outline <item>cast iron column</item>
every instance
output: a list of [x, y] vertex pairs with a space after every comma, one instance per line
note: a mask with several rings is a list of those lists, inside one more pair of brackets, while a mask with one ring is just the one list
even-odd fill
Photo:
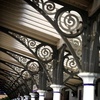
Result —
[[24, 100], [24, 97], [22, 96], [20, 96], [21, 100]]
[[44, 71], [42, 69], [39, 74], [39, 90], [37, 91], [39, 94], [39, 100], [44, 100], [45, 96], [45, 94], [46, 90], [45, 92], [46, 86], [46, 75]]
[[[56, 71], [58, 72], [56, 72], [57, 74], [56, 78], [58, 78], [56, 80], [58, 81], [50, 86], [53, 90], [53, 100], [57, 100], [55, 99], [60, 100], [61, 98], [61, 90], [64, 88], [63, 83], [63, 60], [64, 52], [66, 48], [66, 46], [64, 43], [61, 48], [59, 50], [58, 61], [56, 65], [57, 65], [55, 72]], [[54, 80], [54, 82], [55, 82], [55, 81]]]
[[94, 83], [97, 77], [97, 74], [93, 73], [88, 73], [90, 72], [86, 73], [81, 73], [78, 75], [82, 78], [83, 82], [83, 100], [95, 100], [95, 83]]
[[61, 90], [65, 87], [63, 85], [59, 85], [53, 84], [50, 86], [53, 90], [53, 100], [61, 100]]
[[31, 100], [35, 100], [36, 94], [34, 93], [30, 93], [31, 99]]
[[29, 98], [29, 96], [28, 95], [24, 95], [24, 100], [28, 100]]

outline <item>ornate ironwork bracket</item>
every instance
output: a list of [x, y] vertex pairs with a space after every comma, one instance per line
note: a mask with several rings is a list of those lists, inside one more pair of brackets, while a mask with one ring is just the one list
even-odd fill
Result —
[[[7, 34], [8, 34], [17, 40], [21, 43], [27, 48], [28, 48], [28, 49], [34, 56], [38, 61], [40, 65], [43, 69], [47, 76], [50, 83], [51, 82], [52, 84], [52, 80], [51, 76], [48, 71], [49, 71], [48, 68], [50, 67], [50, 63], [49, 62], [52, 62], [53, 58], [56, 58], [54, 57], [56, 53], [56, 51], [55, 53], [56, 47], [51, 45], [50, 45], [46, 43], [42, 43], [39, 41], [33, 39], [33, 38], [26, 36], [22, 34], [9, 29], [5, 28], [1, 26], [0, 29], [1, 27], [1, 31]], [[49, 63], [49, 65], [47, 64]]]
[[[16, 74], [5, 70], [4, 69], [0, 69], [0, 75], [4, 76], [6, 79], [7, 80], [3, 79], [0, 79], [1, 80], [5, 81], [4, 80], [6, 81], [4, 82], [3, 83], [3, 87], [5, 88], [6, 86], [7, 91], [11, 92], [12, 91], [13, 91], [12, 81], [13, 82], [17, 80], [14, 78], [14, 74], [16, 77]], [[15, 86], [16, 87], [17, 87], [16, 83]], [[18, 82], [18, 84], [19, 84], [19, 83]]]
[[37, 0], [39, 1], [33, 0], [23, 0], [25, 1], [35, 9], [49, 21], [49, 22], [55, 29], [60, 35], [65, 42], [67, 47], [70, 51], [74, 58], [76, 62], [78, 67], [81, 68], [81, 66], [78, 56], [74, 50], [74, 49], [67, 38], [74, 38], [80, 35], [84, 30], [85, 25], [87, 21], [86, 16], [87, 16], [87, 12], [85, 12], [69, 5], [68, 5], [65, 7], [64, 7], [61, 5], [59, 5], [51, 1], [47, 0], [48, 1], [42, 0]]
[[[38, 72], [40, 71], [41, 67], [37, 60], [36, 59], [32, 59], [17, 53], [13, 52], [9, 50], [3, 49], [5, 48], [0, 48], [1, 51], [4, 52], [12, 57], [20, 63], [23, 67], [19, 67], [19, 69], [17, 66], [16, 70], [18, 70], [20, 72], [24, 79], [29, 79], [31, 76], [31, 80], [34, 81], [32, 83], [36, 84], [36, 85], [38, 89], [38, 84], [36, 80], [34, 78], [35, 74], [37, 77]], [[33, 86], [31, 86], [32, 88], [33, 90]]]
[[[24, 84], [25, 85], [27, 90], [26, 89], [27, 92], [32, 91], [30, 89], [23, 78], [19, 71], [16, 71], [15, 68], [19, 68], [19, 66], [15, 65], [5, 61], [1, 60], [0, 61], [0, 62], [11, 68], [15, 73], [11, 72], [9, 72], [15, 74], [15, 77], [14, 78], [16, 77], [18, 79], [14, 79], [13, 78], [11, 82], [13, 86], [14, 84], [17, 85], [15, 88], [19, 86], [17, 83], [22, 84]], [[12, 81], [15, 80], [14, 82]], [[6, 73], [7, 73], [7, 72], [6, 71]], [[12, 76], [13, 76], [13, 75], [12, 74]], [[11, 77], [10, 76], [10, 78], [11, 78]], [[15, 81], [16, 81], [16, 82], [15, 83]], [[11, 87], [12, 87], [12, 86], [11, 85]]]

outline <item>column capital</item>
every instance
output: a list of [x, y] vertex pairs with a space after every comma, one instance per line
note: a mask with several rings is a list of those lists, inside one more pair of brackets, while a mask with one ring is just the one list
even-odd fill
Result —
[[61, 90], [66, 86], [62, 85], [52, 84], [50, 87], [52, 88], [54, 92], [61, 92]]
[[34, 93], [30, 93], [28, 94], [32, 97], [30, 98], [35, 98], [36, 94]]
[[19, 96], [17, 99], [18, 100], [20, 100]]
[[94, 100], [95, 96], [95, 84], [94, 84], [97, 78], [99, 78], [99, 74], [95, 73], [83, 72], [81, 73], [79, 73], [78, 76], [82, 78], [83, 82], [83, 100], [88, 100], [86, 99], [93, 100]]
[[44, 90], [40, 90], [36, 91], [39, 93], [39, 100], [44, 100], [46, 91]]
[[45, 96], [46, 91], [44, 90], [40, 90], [36, 91], [38, 92], [40, 96]]
[[99, 77], [97, 73], [93, 73], [85, 72], [81, 72], [83, 73], [79, 73], [78, 76], [82, 78], [83, 82], [86, 84], [93, 84], [95, 80]]
[[99, 75], [96, 73], [85, 72], [81, 72], [77, 75], [84, 76], [93, 76], [97, 77]]
[[24, 95], [24, 97], [25, 99], [23, 100], [28, 100], [29, 96], [28, 95]]
[[24, 97], [22, 96], [20, 96], [21, 100], [24, 100]]

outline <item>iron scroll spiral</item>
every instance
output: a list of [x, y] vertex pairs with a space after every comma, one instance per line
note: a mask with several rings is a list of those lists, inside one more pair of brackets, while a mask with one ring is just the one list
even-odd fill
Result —
[[65, 54], [64, 55], [64, 60], [63, 58], [64, 61], [63, 62], [64, 70], [70, 72], [70, 71], [73, 72], [78, 72], [78, 67], [75, 61], [75, 60], [69, 51], [66, 50]]
[[50, 62], [53, 58], [53, 50], [50, 46], [46, 45], [40, 45], [42, 44], [38, 45], [36, 52], [37, 55], [40, 60], [44, 62]]
[[51, 15], [56, 13], [55, 5], [54, 2], [50, 1], [45, 1], [47, 2], [43, 3], [43, 9], [47, 14]]
[[58, 29], [59, 33], [61, 33], [65, 36], [69, 38], [73, 38], [79, 35], [83, 32], [83, 28], [84, 24], [83, 26], [83, 20], [80, 14], [77, 12], [73, 10], [68, 10], [70, 9], [66, 10], [64, 7], [59, 10], [57, 12], [55, 16], [55, 22], [57, 26], [55, 27]]
[[27, 66], [29, 71], [34, 72], [38, 72], [39, 70], [39, 66], [38, 62], [34, 61], [29, 61], [31, 62], [28, 62]]

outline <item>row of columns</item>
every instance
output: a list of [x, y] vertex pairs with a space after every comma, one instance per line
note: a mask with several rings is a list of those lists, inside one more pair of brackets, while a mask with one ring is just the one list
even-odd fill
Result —
[[[55, 99], [60, 100], [61, 98], [61, 94], [60, 96], [61, 92], [61, 90], [66, 86], [60, 85], [56, 85], [54, 84], [50, 86], [53, 90], [53, 100], [57, 100]], [[46, 91], [44, 90], [39, 90], [37, 91], [39, 94], [39, 100], [44, 100], [45, 99]], [[20, 96], [20, 99], [19, 97], [12, 100], [21, 100], [19, 99], [24, 100], [29, 100], [29, 96], [27, 95], [23, 95], [25, 96]], [[36, 93], [34, 92], [29, 94], [31, 96], [31, 100], [35, 100], [36, 97]]]
[[[95, 83], [97, 78], [99, 78], [98, 74], [90, 73], [81, 73], [78, 75], [82, 78], [83, 82], [83, 100], [95, 100], [95, 91], [94, 93], [95, 89]], [[53, 90], [53, 100], [61, 100], [61, 90], [66, 86], [53, 84], [50, 86]], [[46, 91], [42, 90], [38, 90], [37, 92], [39, 93], [39, 100], [44, 100], [45, 98]], [[36, 94], [34, 93], [30, 93], [31, 99], [31, 100], [35, 100], [36, 96]], [[26, 95], [23, 97], [25, 98], [21, 97], [21, 100], [30, 100], [28, 98], [30, 97]], [[19, 100], [18, 98], [17, 100]]]

